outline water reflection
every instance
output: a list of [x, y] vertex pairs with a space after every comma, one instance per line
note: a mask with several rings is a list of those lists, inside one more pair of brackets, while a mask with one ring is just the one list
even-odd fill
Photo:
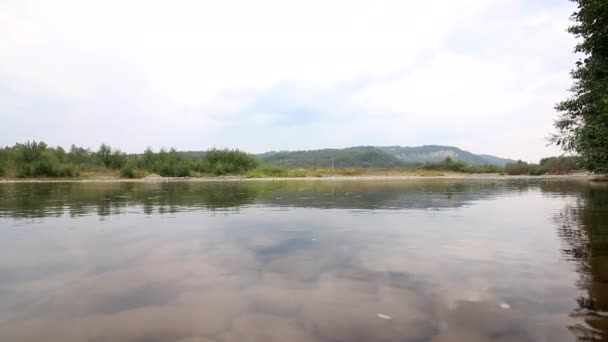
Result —
[[563, 208], [555, 218], [559, 230], [559, 234], [565, 242], [564, 254], [575, 263], [577, 272], [581, 275], [578, 284], [583, 293], [577, 298], [578, 308], [570, 315], [582, 319], [586, 324], [574, 324], [569, 328], [583, 341], [602, 341], [608, 339], [608, 319], [606, 315], [608, 308], [608, 184], [600, 183], [591, 183], [589, 187], [584, 190], [576, 202]]
[[325, 181], [265, 182], [171, 183], [28, 183], [0, 184], [0, 216], [8, 216], [16, 218], [33, 218], [68, 214], [73, 217], [95, 213], [101, 217], [121, 213], [134, 206], [141, 205], [146, 214], [159, 213], [174, 213], [198, 208], [215, 209], [235, 209], [253, 205], [321, 208], [326, 209], [433, 209], [456, 208], [472, 202], [518, 191], [530, 191], [530, 186], [539, 187], [537, 182], [504, 182], [491, 180], [483, 181], [423, 180], [408, 182], [329, 182]]
[[601, 229], [606, 226], [608, 190], [577, 182], [433, 181], [401, 182], [282, 182], [145, 184], [135, 183], [105, 184], [0, 184], [0, 341], [470, 341], [567, 341], [603, 338], [601, 322], [603, 284]]

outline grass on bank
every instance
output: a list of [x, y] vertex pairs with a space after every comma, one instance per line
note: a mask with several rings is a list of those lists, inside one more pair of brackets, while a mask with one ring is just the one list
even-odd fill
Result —
[[352, 167], [338, 167], [334, 168], [322, 167], [287, 169], [272, 165], [261, 165], [261, 166], [248, 172], [245, 177], [252, 178], [306, 178], [321, 177], [344, 176], [440, 176], [462, 174], [462, 173], [445, 170], [435, 170], [404, 168], [374, 168]]

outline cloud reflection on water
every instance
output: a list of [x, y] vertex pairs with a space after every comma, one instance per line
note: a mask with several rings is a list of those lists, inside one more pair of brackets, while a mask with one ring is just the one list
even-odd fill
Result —
[[[575, 303], [577, 277], [562, 254], [552, 215], [578, 199], [584, 185], [572, 184], [433, 182], [322, 185], [314, 183], [235, 185], [217, 190], [216, 185], [111, 185], [109, 189], [88, 189], [84, 195], [80, 184], [38, 192], [39, 201], [32, 201], [32, 187], [6, 189], [3, 184], [0, 254], [0, 298], [4, 304], [0, 310], [0, 335], [15, 341], [496, 341], [570, 341], [575, 338], [568, 328], [579, 322], [568, 315]], [[300, 198], [341, 198], [319, 206]], [[378, 313], [390, 316], [392, 320], [379, 319]], [[509, 219], [493, 213], [508, 212]], [[76, 216], [71, 203], [80, 208]], [[507, 301], [509, 309], [499, 307]], [[55, 196], [64, 199], [60, 206]]]

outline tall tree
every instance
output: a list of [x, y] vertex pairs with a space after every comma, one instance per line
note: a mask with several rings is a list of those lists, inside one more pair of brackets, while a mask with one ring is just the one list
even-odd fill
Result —
[[581, 40], [574, 51], [582, 55], [571, 74], [574, 84], [571, 89], [571, 97], [557, 104], [556, 109], [560, 114], [555, 123], [558, 133], [552, 137], [552, 141], [565, 150], [575, 152], [581, 155], [584, 166], [587, 170], [600, 173], [608, 173], [608, 0], [570, 0], [577, 4], [577, 10], [570, 16], [574, 24], [567, 30]]

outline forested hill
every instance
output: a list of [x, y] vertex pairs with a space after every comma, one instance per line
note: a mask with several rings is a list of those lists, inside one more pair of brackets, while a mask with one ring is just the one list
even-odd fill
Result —
[[415, 163], [438, 162], [444, 160], [449, 157], [455, 160], [463, 161], [475, 165], [479, 165], [488, 164], [501, 166], [514, 161], [508, 159], [482, 154], [479, 155], [450, 146], [432, 145], [424, 145], [426, 146], [412, 147], [391, 146], [385, 147], [376, 147], [379, 149], [390, 154], [407, 163]]
[[325, 166], [348, 167], [355, 166], [384, 168], [403, 167], [420, 165], [430, 162], [438, 162], [444, 160], [448, 157], [475, 165], [489, 164], [503, 166], [512, 160], [488, 155], [479, 155], [450, 146], [427, 145], [416, 147], [386, 146], [382, 147], [370, 146], [355, 147], [340, 149], [327, 149], [303, 151], [273, 151], [259, 154], [258, 157], [271, 163], [286, 167], [302, 167]]

